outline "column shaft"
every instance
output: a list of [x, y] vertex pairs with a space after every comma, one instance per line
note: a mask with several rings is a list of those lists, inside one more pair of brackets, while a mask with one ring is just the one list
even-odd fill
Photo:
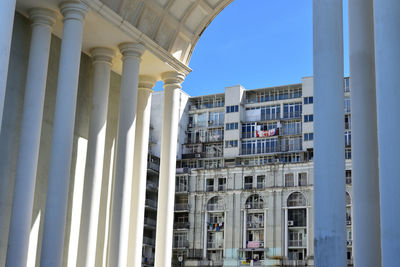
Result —
[[381, 262], [380, 245], [380, 223], [379, 216], [371, 216], [371, 214], [380, 214], [379, 205], [379, 184], [378, 161], [377, 126], [376, 103], [375, 74], [374, 37], [373, 12], [373, 0], [351, 0], [349, 5], [350, 49], [350, 81], [352, 108], [352, 157], [353, 195], [353, 244], [354, 264], [358, 267], [371, 267], [380, 266]]
[[398, 105], [400, 98], [400, 93], [398, 81], [400, 66], [400, 33], [399, 29], [400, 21], [400, 2], [396, 0], [374, 0], [375, 55], [376, 65], [377, 114], [378, 122], [379, 166], [380, 191], [381, 233], [382, 267], [398, 266], [398, 253], [400, 250], [400, 229], [398, 225], [400, 217], [400, 210], [397, 205], [400, 201], [400, 181], [399, 177], [400, 169], [399, 159], [400, 141], [399, 135], [400, 129], [400, 121], [397, 116], [398, 112]]
[[32, 21], [32, 31], [25, 92], [24, 104], [21, 127], [21, 132], [17, 164], [10, 228], [6, 262], [6, 266], [12, 267], [26, 265], [32, 214], [39, 149], [44, 103], [46, 83], [52, 28], [56, 18], [55, 12], [45, 9], [35, 9], [30, 11], [30, 17]]
[[344, 126], [343, 59], [343, 19], [342, 0], [313, 0], [314, 49], [314, 108], [315, 118], [314, 127], [315, 131], [314, 140], [314, 164], [315, 190], [314, 194], [315, 202], [315, 267], [346, 267], [346, 230], [345, 219], [346, 210], [345, 194]]
[[138, 98], [137, 113], [134, 156], [133, 175], [132, 191], [129, 234], [129, 250], [130, 254], [128, 258], [128, 266], [141, 266], [142, 256], [142, 245], [143, 238], [144, 216], [145, 208], [146, 188], [147, 166], [148, 149], [150, 124], [150, 115], [151, 107], [152, 89], [156, 81], [154, 78], [146, 76], [140, 76], [139, 83]]
[[51, 153], [49, 172], [43, 235], [41, 254], [41, 267], [54, 267], [61, 266], [62, 262], [62, 253], [64, 241], [64, 233], [66, 222], [67, 205], [73, 140], [73, 136], [77, 95], [79, 70], [82, 43], [83, 23], [84, 16], [87, 11], [87, 6], [80, 2], [64, 2], [59, 6], [64, 17], [63, 36], [61, 50], [55, 112], [53, 130]]
[[78, 262], [77, 266], [85, 266], [90, 267], [95, 266], [96, 249], [98, 229], [101, 190], [103, 171], [103, 166], [105, 143], [107, 119], [108, 99], [110, 84], [110, 78], [111, 64], [114, 54], [113, 50], [106, 48], [96, 48], [91, 51], [93, 58], [94, 75], [93, 73], [93, 95], [91, 108], [88, 143], [85, 172], [84, 191], [82, 207], [81, 225], [79, 237]]
[[111, 221], [109, 252], [109, 266], [122, 267], [127, 267], [130, 211], [132, 184], [135, 143], [135, 134], [139, 72], [140, 58], [144, 51], [144, 47], [140, 44], [130, 43], [120, 45], [120, 49], [123, 56], [123, 66], [121, 88], [118, 129], [116, 159], [116, 165], [114, 181]]
[[2, 0], [0, 4], [0, 58], [0, 120], [0, 132], [1, 130], [2, 118], [4, 105], [4, 101], [6, 89], [8, 71], [9, 63], [10, 51], [12, 36], [16, 0]]
[[164, 94], [163, 115], [162, 132], [161, 149], [159, 185], [157, 221], [156, 240], [155, 267], [166, 267], [171, 266], [172, 248], [173, 228], [175, 185], [176, 163], [177, 144], [179, 120], [179, 90], [184, 79], [184, 75], [174, 72], [168, 72], [163, 74], [164, 86]]

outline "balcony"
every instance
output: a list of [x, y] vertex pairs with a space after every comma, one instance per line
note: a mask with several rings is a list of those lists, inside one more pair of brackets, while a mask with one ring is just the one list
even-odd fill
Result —
[[144, 219], [144, 224], [148, 226], [155, 227], [156, 227], [156, 220], [146, 217]]
[[175, 193], [187, 193], [188, 191], [188, 186], [184, 184], [178, 184], [180, 185], [176, 185], [175, 188]]
[[175, 204], [175, 211], [189, 211], [189, 205], [184, 203], [177, 203], [179, 204]]
[[245, 205], [246, 209], [262, 209], [264, 208], [264, 204], [263, 206], [264, 203], [248, 203]]
[[151, 162], [153, 161], [148, 161], [147, 166], [147, 168], [156, 172], [159, 172], [159, 163]]
[[189, 244], [188, 240], [174, 240], [173, 244], [173, 248], [177, 249], [184, 248], [189, 248]]
[[218, 191], [226, 191], [227, 187], [226, 184], [220, 184], [222, 185], [218, 185]]
[[225, 210], [225, 206], [222, 204], [208, 204], [207, 206], [207, 210], [210, 211], [223, 211]]
[[251, 183], [245, 183], [244, 185], [244, 189], [253, 189], [253, 184]]
[[146, 256], [142, 257], [142, 264], [145, 265], [154, 265], [154, 255], [150, 256]]
[[304, 237], [303, 239], [289, 240], [288, 243], [288, 247], [306, 247], [307, 245], [306, 239]]
[[220, 248], [222, 249], [224, 245], [223, 242], [223, 240], [219, 240], [221, 241], [208, 241], [207, 244], [207, 248], [212, 249], [216, 249]]
[[264, 248], [264, 241], [247, 241], [246, 243], [246, 247], [249, 248], [253, 248], [251, 249], [258, 248]]
[[209, 184], [211, 185], [206, 185], [206, 192], [213, 192], [214, 190], [214, 185], [212, 184], [213, 185]]
[[158, 191], [158, 186], [157, 184], [153, 182], [147, 181], [146, 188], [149, 190], [154, 191]]
[[189, 229], [190, 227], [190, 223], [188, 222], [174, 222], [174, 229]]
[[248, 221], [247, 224], [247, 228], [250, 229], [264, 228], [264, 222], [262, 221]]
[[143, 244], [151, 246], [155, 246], [155, 239], [147, 237], [143, 237]]
[[157, 209], [157, 201], [149, 199], [146, 199], [145, 202], [145, 206], [152, 208]]
[[203, 158], [205, 157], [205, 153], [203, 152], [196, 152], [198, 153], [194, 153], [182, 154], [182, 159], [186, 159], [199, 158]]
[[283, 266], [307, 266], [307, 260], [285, 260], [287, 259], [283, 260]]
[[293, 119], [301, 119], [302, 115], [302, 112], [300, 111], [295, 111], [291, 112], [284, 112], [283, 115], [284, 115], [282, 120]]

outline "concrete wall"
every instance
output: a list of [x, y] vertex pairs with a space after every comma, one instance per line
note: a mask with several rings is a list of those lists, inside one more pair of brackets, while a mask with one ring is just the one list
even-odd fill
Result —
[[[4, 266], [7, 244], [17, 155], [24, 94], [26, 71], [29, 52], [30, 32], [29, 20], [17, 13], [15, 17], [13, 37], [3, 120], [0, 141], [0, 267]], [[76, 266], [76, 261], [81, 213], [81, 207], [90, 109], [92, 91], [91, 87], [92, 67], [90, 56], [82, 54], [80, 69], [77, 107], [75, 121], [74, 137], [69, 189], [67, 220], [63, 256], [63, 266]], [[47, 185], [55, 104], [61, 40], [54, 36], [52, 38], [45, 98], [45, 103], [41, 137], [37, 175], [28, 260], [28, 266], [39, 266], [41, 244], [43, 229]], [[107, 223], [109, 214], [111, 175], [113, 171], [115, 142], [118, 118], [120, 78], [118, 74], [112, 73], [111, 80], [104, 166], [101, 211], [101, 220], [99, 224], [99, 240], [96, 266], [102, 266], [105, 259], [105, 241], [107, 237]]]

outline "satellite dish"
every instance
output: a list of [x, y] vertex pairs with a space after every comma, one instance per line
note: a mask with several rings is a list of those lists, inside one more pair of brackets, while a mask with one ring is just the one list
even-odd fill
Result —
[[178, 261], [181, 262], [183, 261], [183, 257], [182, 256], [178, 256]]

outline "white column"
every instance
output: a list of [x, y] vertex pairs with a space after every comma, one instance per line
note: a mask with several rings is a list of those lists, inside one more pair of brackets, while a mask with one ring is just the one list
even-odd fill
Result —
[[59, 67], [58, 82], [54, 120], [51, 153], [48, 181], [43, 236], [41, 254], [41, 267], [54, 267], [61, 266], [62, 262], [62, 256], [66, 218], [72, 149], [74, 129], [75, 114], [82, 41], [83, 23], [85, 14], [88, 10], [87, 6], [80, 2], [63, 2], [60, 6], [60, 10], [64, 17], [63, 35]]
[[[204, 224], [205, 224], [204, 227], [204, 233], [203, 238], [204, 242], [203, 253], [203, 259], [206, 259], [207, 257], [207, 241], [208, 225], [207, 221], [208, 219], [208, 214], [206, 210], [204, 213], [204, 221], [205, 219]], [[207, 205], [206, 206], [207, 208]]]
[[373, 0], [350, 0], [349, 6], [350, 50], [350, 80], [352, 111], [352, 146], [353, 208], [353, 242], [354, 264], [358, 267], [371, 267], [380, 266], [381, 262], [380, 243], [380, 220], [379, 195], [378, 151], [377, 130], [375, 75], [374, 37], [373, 12]]
[[10, 51], [12, 36], [16, 0], [2, 0], [0, 3], [0, 57], [0, 132], [1, 130], [2, 118], [4, 105], [4, 101], [6, 89], [8, 71], [9, 63]]
[[131, 206], [130, 218], [129, 237], [129, 249], [128, 266], [141, 266], [142, 256], [142, 246], [144, 221], [146, 190], [147, 164], [149, 137], [151, 102], [152, 94], [156, 79], [150, 76], [139, 76], [139, 83], [137, 113], [134, 155], [133, 176]]
[[284, 233], [284, 249], [283, 253], [284, 257], [288, 258], [288, 240], [289, 242], [288, 233], [288, 210], [285, 206], [284, 209], [284, 228], [285, 226]]
[[126, 267], [127, 263], [128, 253], [129, 225], [131, 197], [135, 143], [135, 133], [136, 119], [139, 73], [139, 68], [141, 57], [144, 52], [144, 46], [138, 43], [125, 43], [120, 45], [120, 50], [123, 56], [123, 65], [121, 86], [118, 129], [116, 159], [116, 164], [114, 181], [111, 222], [108, 265], [118, 267]]
[[30, 11], [30, 18], [32, 21], [32, 31], [25, 92], [24, 105], [21, 126], [21, 132], [18, 156], [11, 219], [6, 263], [6, 267], [22, 266], [26, 265], [32, 214], [39, 149], [46, 83], [52, 28], [56, 18], [56, 13], [50, 10], [38, 8]]
[[90, 118], [85, 174], [84, 189], [82, 208], [81, 224], [79, 237], [78, 262], [78, 266], [95, 266], [97, 236], [99, 215], [101, 188], [103, 172], [103, 166], [105, 143], [107, 119], [108, 101], [110, 82], [110, 75], [112, 60], [114, 56], [114, 51], [108, 48], [99, 47], [91, 50], [91, 54], [93, 58], [93, 66], [94, 70], [93, 77], [93, 93]]
[[315, 267], [346, 267], [346, 234], [345, 215], [346, 211], [345, 196], [345, 170], [344, 147], [344, 97], [343, 34], [343, 0], [313, 0], [314, 53], [314, 130], [314, 146], [315, 190], [314, 194], [315, 212], [314, 224], [315, 234]]
[[247, 232], [246, 234], [247, 228], [247, 211], [248, 210], [244, 209], [243, 214], [244, 215], [243, 220], [243, 248], [247, 248], [246, 244], [247, 242]]
[[399, 226], [400, 214], [400, 209], [397, 207], [400, 202], [400, 182], [399, 178], [400, 168], [399, 160], [400, 140], [399, 136], [400, 128], [400, 121], [398, 117], [398, 109], [400, 98], [399, 82], [400, 58], [400, 33], [399, 29], [400, 21], [400, 2], [396, 0], [374, 0], [374, 13], [376, 77], [378, 132], [380, 192], [381, 231], [382, 267], [398, 266], [398, 254], [400, 250], [400, 230]]
[[175, 183], [176, 165], [177, 144], [179, 120], [179, 90], [184, 79], [184, 75], [176, 72], [167, 72], [162, 75], [164, 83], [164, 94], [163, 115], [162, 132], [160, 166], [158, 204], [157, 221], [156, 240], [155, 263], [155, 267], [166, 267], [171, 266], [173, 228], [174, 206]]

